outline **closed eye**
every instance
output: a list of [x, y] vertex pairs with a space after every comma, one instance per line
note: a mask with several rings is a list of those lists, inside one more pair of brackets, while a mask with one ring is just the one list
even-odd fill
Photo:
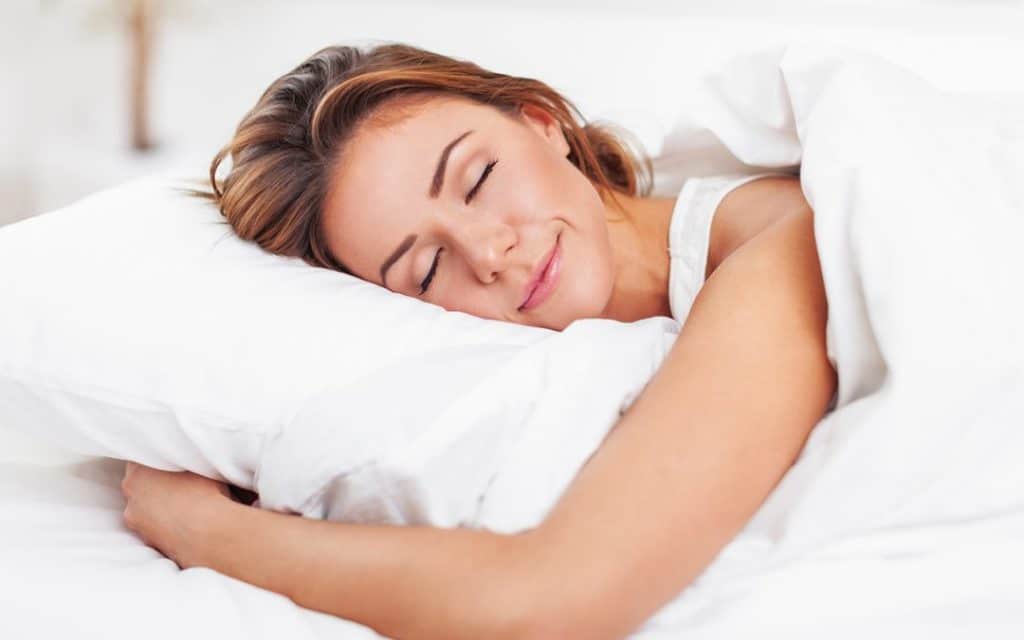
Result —
[[435, 274], [439, 261], [439, 257], [444, 248], [440, 248], [435, 255], [431, 268], [423, 282], [421, 284], [420, 291], [420, 295], [423, 295], [427, 290]]
[[498, 159], [494, 159], [487, 164], [478, 181], [474, 187], [470, 190], [465, 199], [466, 205], [470, 202], [483, 184], [493, 168], [498, 163]]

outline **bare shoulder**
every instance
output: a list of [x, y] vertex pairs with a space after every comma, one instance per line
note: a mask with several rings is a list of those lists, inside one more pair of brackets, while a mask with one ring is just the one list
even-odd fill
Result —
[[712, 219], [706, 278], [734, 251], [764, 230], [788, 214], [811, 209], [803, 194], [799, 179], [794, 176], [767, 176], [750, 181], [730, 191], [721, 201]]

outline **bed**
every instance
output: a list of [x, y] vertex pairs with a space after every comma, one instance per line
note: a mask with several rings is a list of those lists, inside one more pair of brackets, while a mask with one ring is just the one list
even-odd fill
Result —
[[[585, 113], [608, 117], [634, 129], [651, 152], [656, 152], [676, 113], [685, 107], [689, 84], [739, 51], [794, 38], [827, 39], [869, 49], [907, 65], [940, 86], [999, 94], [1024, 60], [1024, 24], [1024, 14], [1011, 8], [971, 11], [954, 6], [924, 8], [905, 2], [888, 14], [812, 10], [799, 7], [773, 15], [695, 9], [688, 12], [650, 2], [639, 11], [601, 10], [581, 17], [570, 8], [494, 8], [453, 4], [427, 11], [403, 4], [386, 32], [377, 26], [381, 15], [366, 7], [347, 12], [314, 2], [302, 24], [345, 21], [345, 34], [373, 33], [478, 58], [485, 64], [547, 79], [578, 100]], [[119, 488], [124, 463], [109, 458], [76, 456], [24, 434], [33, 429], [10, 424], [0, 414], [0, 633], [11, 638], [185, 638], [372, 638], [378, 635], [363, 626], [300, 608], [286, 598], [202, 568], [183, 571], [133, 535], [121, 522], [123, 503]], [[755, 634], [784, 637], [957, 637], [1014, 638], [1024, 635], [1024, 514], [1009, 511], [919, 531], [896, 531], [874, 540], [857, 539], [847, 548], [832, 546], [801, 562], [762, 572], [731, 597], [728, 591], [692, 589], [686, 602], [636, 638], [669, 638], [682, 627], [690, 638], [736, 638]], [[628, 91], [616, 91], [583, 72], [584, 63], [559, 59], [561, 26], [572, 20], [581, 27], [580, 46], [602, 52], [601, 39], [626, 28], [638, 45], [618, 58], [607, 58], [611, 75], [629, 83]], [[287, 35], [257, 62], [279, 64], [307, 52], [297, 22], [287, 8], [267, 7], [240, 18], [239, 32], [269, 36], [274, 28]], [[507, 27], [497, 39], [501, 49], [488, 48], [488, 31], [441, 27], [446, 22], [465, 25], [500, 22]], [[538, 45], [523, 53], [517, 43], [527, 36]], [[197, 45], [212, 51], [217, 42], [211, 37]], [[757, 554], [754, 543], [735, 551]], [[423, 20], [439, 28], [424, 33]], [[922, 547], [922, 533], [933, 543]]]

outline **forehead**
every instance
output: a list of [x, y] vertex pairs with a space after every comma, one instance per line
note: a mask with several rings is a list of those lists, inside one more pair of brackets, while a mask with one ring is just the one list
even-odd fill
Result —
[[386, 104], [380, 114], [375, 114], [360, 126], [336, 162], [335, 169], [338, 178], [364, 179], [382, 177], [373, 164], [376, 160], [405, 165], [413, 164], [422, 170], [424, 163], [431, 172], [442, 149], [455, 137], [468, 130], [492, 128], [505, 120], [497, 109], [465, 99], [453, 97], [433, 97], [426, 100], [390, 108]]
[[436, 97], [412, 106], [403, 105], [392, 111], [370, 119], [360, 127], [345, 146], [332, 169], [328, 196], [332, 210], [357, 210], [370, 200], [378, 210], [390, 204], [407, 205], [415, 196], [425, 200], [442, 150], [455, 138], [470, 130], [475, 131], [466, 139], [479, 138], [482, 131], [492, 129], [501, 119], [501, 114], [495, 109], [462, 98]]

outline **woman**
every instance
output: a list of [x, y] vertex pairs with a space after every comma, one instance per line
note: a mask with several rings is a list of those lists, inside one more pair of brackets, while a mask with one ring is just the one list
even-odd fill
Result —
[[[812, 214], [794, 177], [713, 181], [709, 227], [687, 238], [699, 293], [691, 300], [672, 300], [672, 222], [700, 201], [645, 196], [643, 164], [609, 131], [577, 124], [571, 104], [542, 82], [492, 73], [471, 64], [399, 44], [362, 51], [342, 46], [324, 49], [272, 84], [210, 167], [214, 198], [238, 234], [275, 253], [303, 257], [308, 263], [343, 271], [451, 310], [561, 330], [577, 318], [598, 317], [627, 321], [672, 313], [685, 324], [662, 366], [542, 524], [518, 535], [421, 527], [376, 527], [312, 520], [252, 508], [233, 499], [227, 486], [190, 473], [169, 473], [129, 464], [123, 484], [126, 524], [183, 567], [205, 566], [288, 596], [301, 605], [360, 622], [387, 636], [419, 638], [617, 638], [628, 634], [695, 579], [751, 517], [793, 462], [831, 399], [837, 382], [825, 350], [826, 302], [813, 235]], [[219, 167], [229, 156], [233, 166], [222, 183], [215, 178]]]

